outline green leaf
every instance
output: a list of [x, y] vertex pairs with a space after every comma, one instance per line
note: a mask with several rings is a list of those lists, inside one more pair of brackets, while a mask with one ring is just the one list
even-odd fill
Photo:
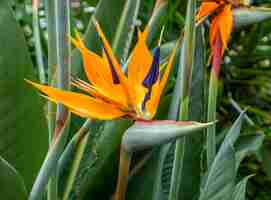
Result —
[[[198, 193], [198, 189], [200, 185], [201, 171], [201, 159], [203, 148], [204, 139], [203, 134], [203, 129], [197, 133], [186, 137], [185, 151], [184, 158], [184, 163], [181, 182], [180, 193], [180, 199], [193, 199]], [[204, 60], [205, 54], [205, 50], [203, 40], [203, 36], [202, 27], [199, 27], [196, 32], [196, 37], [195, 52], [193, 61], [192, 82], [190, 101], [189, 119], [197, 121], [203, 121], [204, 117], [204, 92], [205, 70], [205, 64]]]
[[110, 195], [104, 192], [104, 188], [108, 188], [107, 192], [113, 192], [114, 188], [113, 182], [117, 172], [117, 163], [119, 155], [118, 156], [117, 151], [121, 142], [121, 139], [124, 132], [131, 124], [130, 120], [118, 119], [120, 120], [109, 121], [101, 125], [96, 128], [93, 127], [89, 130], [93, 133], [90, 138], [89, 143], [84, 154], [83, 160], [80, 165], [80, 170], [79, 170], [73, 193], [73, 199], [82, 199], [93, 196], [100, 197], [105, 197]]
[[31, 188], [35, 178], [47, 151], [48, 141], [46, 122], [42, 109], [42, 105], [37, 93], [30, 86], [25, 83], [24, 78], [32, 80], [35, 79], [33, 68], [24, 37], [24, 35], [16, 21], [12, 10], [9, 5], [10, 1], [8, 0], [2, 0], [0, 3], [0, 25], [1, 29], [0, 36], [0, 91], [1, 100], [0, 98], [0, 123], [1, 127], [0, 136], [0, 154], [6, 160], [21, 174], [25, 182], [27, 190]]
[[199, 200], [232, 200], [232, 196], [234, 188], [234, 182], [236, 174], [235, 173], [235, 157], [234, 150], [231, 144], [219, 150], [219, 152], [215, 158], [213, 162], [206, 178], [206, 181], [202, 188]]
[[[186, 120], [191, 119], [189, 115], [190, 110], [190, 106], [194, 106], [193, 105], [190, 98], [191, 94], [192, 80], [192, 76], [194, 64], [196, 64], [194, 60], [195, 53], [195, 49], [196, 30], [194, 21], [194, 17], [196, 12], [196, 2], [192, 0], [188, 0], [187, 3], [185, 24], [184, 31], [184, 36], [182, 46], [180, 53], [180, 60], [179, 64], [178, 75], [176, 83], [176, 87], [179, 92], [177, 92], [179, 100], [175, 103], [180, 104], [179, 109], [175, 109], [179, 111], [177, 120]], [[170, 189], [169, 196], [169, 200], [176, 200], [181, 198], [181, 183], [188, 181], [183, 179], [184, 168], [186, 156], [186, 149], [191, 143], [193, 139], [185, 137], [177, 140], [175, 146], [174, 159], [172, 171]], [[191, 153], [189, 149], [189, 153]]]
[[258, 135], [249, 135], [241, 136], [237, 141], [235, 146], [236, 152], [236, 169], [238, 169], [241, 162], [245, 157], [251, 154], [256, 153], [259, 151], [262, 146], [265, 136], [261, 134], [256, 134]]
[[241, 126], [246, 112], [242, 112], [230, 129], [223, 142], [219, 149], [219, 150], [205, 178], [202, 183], [202, 187], [199, 200], [232, 200], [232, 195], [233, 195], [235, 179], [236, 175], [235, 165], [235, 154], [233, 146], [240, 133]]
[[70, 113], [68, 113], [68, 116], [62, 128], [59, 132], [59, 133], [58, 137], [54, 138], [54, 140], [44, 160], [37, 177], [33, 186], [31, 192], [29, 196], [29, 200], [41, 200], [45, 191], [46, 185], [47, 185], [50, 178], [56, 171], [57, 173], [57, 165], [60, 157], [62, 153], [67, 140], [67, 138], [69, 131], [70, 117]]
[[159, 35], [159, 31], [158, 31], [164, 23], [162, 22], [166, 21], [164, 19], [169, 17], [168, 12], [167, 14], [168, 8], [168, 1], [166, 0], [164, 1], [162, 1], [159, 5], [153, 12], [151, 17], [148, 23], [149, 28], [149, 32], [147, 40], [148, 45], [149, 44], [151, 44], [155, 37], [155, 36]]
[[1, 196], [5, 198], [5, 200], [18, 200], [16, 199], [26, 200], [27, 198], [27, 194], [23, 179], [22, 178], [16, 170], [5, 160], [1, 157], [0, 158], [0, 190]]
[[246, 177], [241, 180], [235, 187], [234, 193], [233, 196], [233, 200], [246, 200], [245, 195], [246, 197], [246, 186], [249, 179], [250, 178], [254, 175], [250, 175]]

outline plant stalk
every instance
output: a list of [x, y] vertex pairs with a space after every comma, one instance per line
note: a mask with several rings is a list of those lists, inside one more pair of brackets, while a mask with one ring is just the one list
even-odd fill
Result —
[[[69, 156], [70, 155], [69, 153], [65, 154], [66, 152], [66, 150], [72, 149], [76, 149], [76, 152], [73, 161], [71, 165], [71, 169], [68, 178], [67, 183], [65, 187], [63, 198], [63, 200], [68, 200], [73, 187], [74, 183], [75, 182], [77, 173], [79, 169], [80, 163], [83, 157], [87, 144], [90, 133], [88, 132], [91, 125], [92, 120], [86, 120], [86, 122], [84, 124], [75, 135], [66, 148], [63, 154], [63, 156], [65, 155]], [[66, 157], [62, 159], [62, 158], [59, 160], [65, 160], [68, 158]]]
[[[56, 36], [55, 15], [55, 1], [51, 0], [44, 0], [45, 5], [47, 22], [48, 42], [48, 85], [54, 86], [55, 85], [53, 82], [54, 77], [53, 77], [56, 71], [57, 62], [56, 43]], [[48, 104], [48, 110], [47, 117], [48, 123], [49, 139], [49, 143], [51, 143], [53, 136], [54, 129], [55, 125], [55, 104], [49, 101]]]
[[[61, 89], [68, 90], [70, 89], [70, 75], [71, 51], [70, 40], [68, 36], [70, 35], [70, 0], [64, 0], [62, 1], [55, 1], [55, 23], [56, 27], [55, 31], [56, 39], [56, 54], [57, 68], [56, 66], [57, 72], [57, 87]], [[61, 104], [57, 104], [56, 117], [54, 131], [51, 144], [54, 144], [54, 140], [59, 137], [59, 135], [64, 125], [69, 126], [67, 123], [69, 112], [65, 106]], [[53, 173], [48, 186], [48, 200], [58, 200], [58, 170], [56, 167], [56, 171]], [[65, 149], [63, 144], [62, 151]], [[67, 132], [70, 129], [66, 129]], [[66, 135], [66, 133], [61, 133]]]
[[118, 176], [117, 189], [114, 198], [114, 200], [125, 200], [126, 191], [128, 182], [129, 175], [129, 171], [132, 154], [133, 153], [128, 152], [121, 146], [120, 156], [119, 167], [119, 172]]
[[[216, 115], [217, 99], [218, 91], [219, 77], [221, 61], [223, 53], [222, 47], [222, 43], [220, 38], [220, 34], [217, 34], [215, 44], [215, 46], [213, 50], [212, 66], [209, 85], [208, 101], [207, 120], [210, 121], [216, 121]], [[207, 148], [207, 165], [208, 169], [210, 168], [215, 157], [216, 153], [216, 128], [215, 124], [210, 127], [207, 130], [206, 146]]]
[[39, 15], [39, 0], [33, 0], [32, 4], [33, 12], [33, 29], [35, 46], [35, 50], [37, 65], [38, 66], [39, 78], [41, 84], [45, 84], [46, 83], [45, 66], [44, 68], [43, 55], [42, 48], [40, 34]]

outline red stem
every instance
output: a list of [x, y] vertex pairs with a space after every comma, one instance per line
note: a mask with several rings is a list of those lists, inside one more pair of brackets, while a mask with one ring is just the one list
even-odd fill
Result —
[[214, 73], [214, 75], [218, 78], [219, 78], [220, 68], [222, 60], [223, 52], [224, 50], [222, 46], [222, 42], [221, 37], [219, 33], [217, 33], [214, 46], [212, 48], [213, 53], [212, 64], [212, 73]]

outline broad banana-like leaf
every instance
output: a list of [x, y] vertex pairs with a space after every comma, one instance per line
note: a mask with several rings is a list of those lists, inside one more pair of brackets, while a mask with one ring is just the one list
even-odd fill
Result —
[[271, 19], [271, 8], [262, 8], [253, 7], [249, 8], [241, 8], [235, 9], [233, 10], [234, 22], [234, 28], [238, 29], [244, 26], [255, 24]]
[[25, 83], [24, 78], [35, 80], [34, 72], [23, 32], [16, 21], [14, 14], [10, 6], [10, 0], [2, 0], [0, 3], [0, 26], [2, 31], [0, 33], [0, 97], [0, 123], [1, 127], [0, 134], [0, 155], [6, 160], [20, 173], [24, 180], [28, 191], [30, 190], [47, 151], [48, 143], [47, 129], [46, 120], [42, 108], [41, 100], [35, 91]]
[[19, 173], [15, 170], [13, 166], [12, 166], [5, 160], [1, 157], [0, 158], [0, 192], [2, 197], [6, 200], [26, 200], [27, 198], [27, 192], [25, 187], [24, 182], [22, 178]]

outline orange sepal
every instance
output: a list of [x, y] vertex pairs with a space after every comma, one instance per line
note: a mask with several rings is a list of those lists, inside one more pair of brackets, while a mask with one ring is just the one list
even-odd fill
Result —
[[131, 57], [129, 60], [128, 67], [128, 80], [130, 92], [130, 96], [132, 97], [134, 107], [137, 107], [140, 111], [141, 107], [141, 104], [147, 91], [145, 87], [143, 87], [142, 83], [146, 75], [149, 71], [153, 60], [151, 53], [148, 48], [146, 42], [147, 32], [148, 32], [146, 27], [146, 29], [142, 34], [139, 29], [138, 32], [138, 40], [132, 52]]
[[199, 23], [205, 18], [211, 14], [220, 6], [221, 6], [221, 4], [214, 2], [203, 2], [200, 7], [197, 13], [196, 18], [197, 23]]
[[114, 105], [101, 101], [103, 100], [96, 99], [92, 97], [78, 93], [65, 91], [51, 87], [46, 86], [38, 84], [28, 80], [25, 80], [29, 83], [35, 87], [43, 93], [46, 94], [48, 99], [56, 103], [60, 103], [68, 107], [71, 111], [78, 115], [82, 117], [93, 118], [103, 120], [109, 120], [120, 117], [126, 115], [126, 113], [120, 110]]
[[96, 88], [100, 91], [103, 91], [103, 93], [107, 98], [111, 99], [124, 107], [128, 107], [127, 99], [126, 95], [123, 89], [120, 85], [114, 85], [113, 80], [109, 65], [107, 60], [104, 55], [104, 53], [102, 57], [88, 50], [85, 46], [78, 33], [76, 33], [76, 40], [72, 38], [72, 41], [75, 46], [79, 49], [82, 55], [84, 64], [84, 69], [88, 79], [94, 86]]
[[226, 49], [227, 47], [228, 41], [229, 41], [233, 26], [233, 19], [232, 10], [232, 6], [231, 4], [227, 4], [219, 14], [218, 16], [219, 20], [219, 29], [223, 46], [223, 49]]

